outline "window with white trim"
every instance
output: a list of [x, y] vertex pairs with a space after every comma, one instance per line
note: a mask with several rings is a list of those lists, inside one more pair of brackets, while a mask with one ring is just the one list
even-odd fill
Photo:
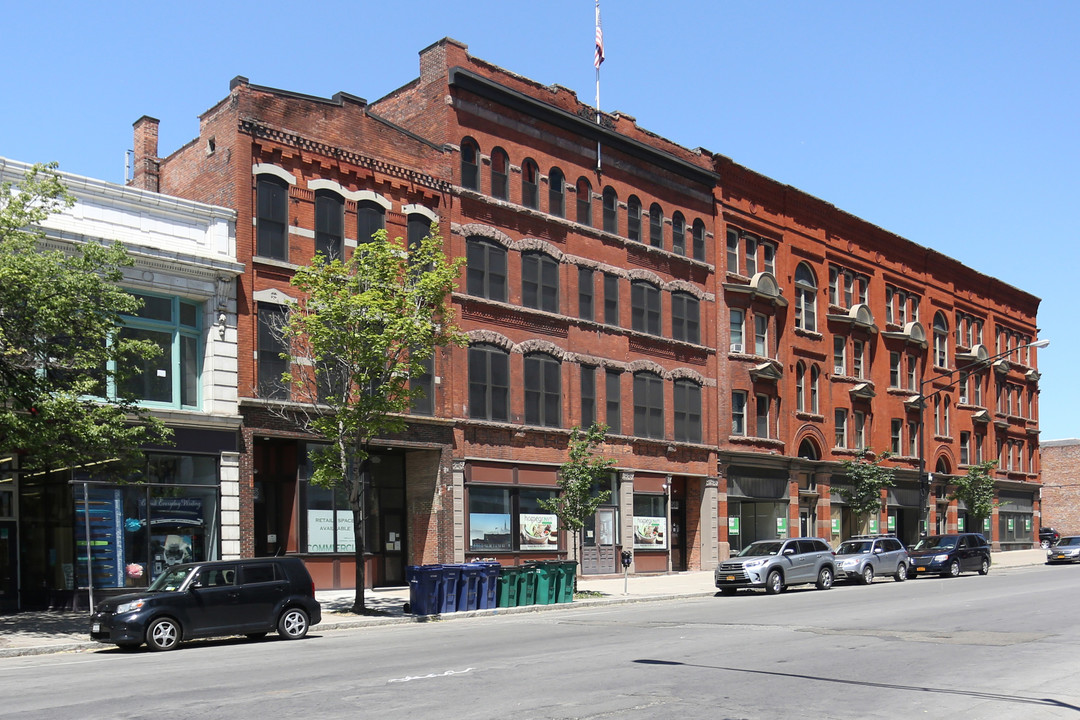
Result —
[[796, 269], [795, 278], [795, 328], [811, 332], [816, 332], [816, 302], [817, 288], [816, 279], [812, 270], [806, 263], [800, 263]]
[[746, 436], [746, 405], [747, 395], [746, 391], [736, 390], [731, 393], [732, 411], [731, 409], [732, 423], [731, 434], [735, 436]]

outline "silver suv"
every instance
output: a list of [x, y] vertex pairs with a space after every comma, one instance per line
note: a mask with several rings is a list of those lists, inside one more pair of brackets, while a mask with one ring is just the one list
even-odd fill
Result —
[[891, 575], [898, 583], [907, 579], [910, 562], [907, 550], [895, 536], [854, 536], [838, 545], [835, 559], [838, 579], [851, 579], [869, 585], [876, 575]]
[[800, 584], [815, 583], [818, 589], [828, 589], [832, 586], [836, 571], [833, 554], [828, 544], [820, 538], [793, 538], [756, 541], [745, 548], [737, 555], [717, 565], [714, 577], [716, 586], [725, 595], [732, 594], [739, 588], [764, 588], [768, 594], [778, 594], [788, 586]]

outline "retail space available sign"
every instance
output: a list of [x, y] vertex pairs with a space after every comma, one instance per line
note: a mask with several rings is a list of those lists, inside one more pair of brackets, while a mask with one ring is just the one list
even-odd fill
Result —
[[355, 541], [353, 523], [353, 514], [351, 510], [337, 510], [321, 509], [317, 510], [309, 509], [307, 514], [308, 526], [308, 552], [355, 552]]

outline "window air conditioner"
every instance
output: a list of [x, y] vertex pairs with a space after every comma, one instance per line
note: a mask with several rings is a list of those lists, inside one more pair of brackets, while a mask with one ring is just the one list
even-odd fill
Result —
[[959, 404], [967, 404], [968, 400], [967, 396], [959, 396], [958, 401]]
[[743, 343], [732, 343], [730, 346], [730, 353], [743, 353]]
[[834, 366], [834, 375], [844, 375], [846, 371], [845, 370], [844, 366], [838, 365], [839, 366]]

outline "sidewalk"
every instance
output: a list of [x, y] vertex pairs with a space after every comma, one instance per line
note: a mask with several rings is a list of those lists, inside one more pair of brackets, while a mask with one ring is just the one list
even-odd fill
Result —
[[[358, 616], [349, 612], [354, 596], [353, 590], [316, 591], [323, 610], [322, 622], [311, 629], [313, 634], [334, 630], [372, 626], [477, 617], [488, 615], [548, 611], [620, 603], [715, 595], [712, 570], [672, 574], [632, 576], [624, 580], [623, 576], [582, 577], [578, 579], [578, 592], [598, 593], [600, 596], [576, 600], [572, 604], [538, 605], [462, 612], [432, 617], [415, 617], [404, 613], [404, 604], [410, 600], [408, 587], [368, 590], [365, 594], [366, 607], [381, 614]], [[84, 612], [58, 611], [42, 611], [0, 615], [0, 658], [61, 652], [82, 651], [111, 647], [88, 640], [88, 615]], [[993, 569], [1038, 565], [1045, 563], [1045, 549], [993, 553]]]

